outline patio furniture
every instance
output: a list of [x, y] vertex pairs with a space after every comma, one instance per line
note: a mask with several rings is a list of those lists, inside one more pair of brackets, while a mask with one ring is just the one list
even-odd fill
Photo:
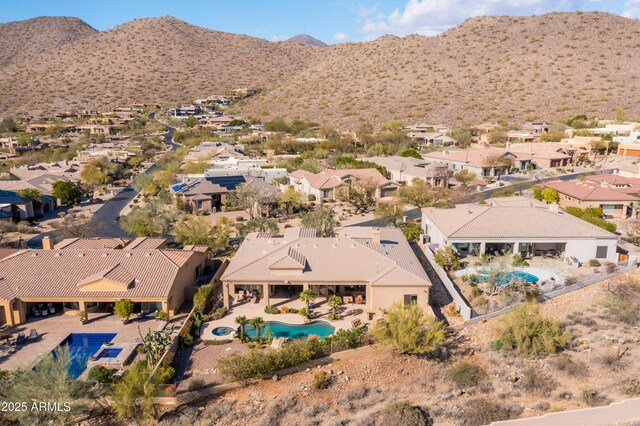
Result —
[[36, 341], [39, 335], [35, 329], [30, 329], [30, 332], [28, 338], [27, 336], [27, 341], [30, 342], [32, 342]]
[[363, 304], [364, 303], [364, 299], [362, 295], [357, 295], [355, 299], [355, 303], [359, 304]]
[[32, 314], [37, 317], [40, 316], [41, 316], [41, 311], [36, 308], [37, 307], [32, 307]]
[[46, 309], [43, 309], [41, 312], [41, 314], [43, 317], [48, 315], [49, 313], [50, 312]]
[[54, 314], [56, 312], [55, 308], [52, 303], [48, 303], [47, 306], [50, 314]]
[[353, 303], [354, 299], [353, 300], [353, 296], [343, 296], [343, 302], [346, 303]]
[[15, 342], [15, 346], [18, 346], [24, 344], [26, 341], [24, 333], [20, 332], [18, 335]]
[[359, 318], [351, 321], [351, 324], [352, 328], [357, 328], [362, 326], [362, 322]]

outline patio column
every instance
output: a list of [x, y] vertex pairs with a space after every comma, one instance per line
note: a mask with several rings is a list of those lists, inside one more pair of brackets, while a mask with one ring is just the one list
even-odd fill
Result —
[[484, 241], [480, 243], [480, 249], [479, 253], [480, 255], [485, 254], [486, 248], [486, 241], [485, 243]]
[[514, 255], [519, 253], [519, 250], [520, 242], [517, 241], [513, 243], [513, 247], [512, 254]]
[[230, 307], [230, 295], [229, 286], [233, 284], [231, 284], [227, 282], [224, 282], [222, 286], [223, 288], [223, 301], [224, 305], [228, 310]]
[[87, 308], [86, 310], [86, 302], [84, 301], [80, 301], [79, 304], [79, 309], [80, 311], [85, 313], [85, 318], [87, 321], [89, 320]]
[[303, 291], [308, 290], [309, 288], [309, 284], [307, 283], [303, 283]]
[[263, 298], [267, 307], [268, 306], [270, 305], [270, 288], [268, 283], [264, 283], [263, 286]]
[[162, 300], [162, 309], [166, 314], [167, 312], [167, 319], [169, 320], [173, 315], [174, 314], [173, 310], [170, 311], [168, 307], [168, 303], [165, 299], [163, 302]]

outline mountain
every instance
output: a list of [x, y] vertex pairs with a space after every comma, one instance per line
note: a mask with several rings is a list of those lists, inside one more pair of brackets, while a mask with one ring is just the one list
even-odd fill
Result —
[[324, 59], [248, 101], [243, 110], [248, 115], [264, 119], [280, 116], [308, 118], [340, 128], [356, 129], [365, 121], [377, 126], [392, 119], [399, 119], [406, 123], [436, 122], [454, 125], [471, 125], [488, 120], [503, 120], [514, 125], [536, 119], [556, 119], [584, 113], [592, 117], [613, 118], [618, 108], [629, 117], [640, 117], [639, 89], [640, 67], [640, 22], [610, 13], [555, 13], [532, 17], [483, 17], [470, 19], [435, 38], [413, 35], [402, 38], [385, 36], [371, 42], [332, 45], [326, 48]]
[[96, 33], [51, 49], [42, 45], [39, 55], [12, 62], [0, 68], [0, 116], [32, 112], [50, 113], [61, 110], [99, 109], [137, 102], [177, 103], [246, 86], [266, 86], [307, 69], [315, 53], [307, 46], [294, 43], [275, 43], [256, 38], [204, 29], [170, 17], [149, 19], [137, 19], [107, 31]]
[[0, 24], [0, 66], [13, 62], [27, 61], [46, 50], [59, 47], [63, 45], [97, 33], [97, 31], [80, 19], [69, 17], [40, 17], [27, 20]]
[[[134, 102], [178, 103], [244, 86], [258, 86], [265, 90], [234, 108], [249, 117], [269, 119], [275, 116], [307, 118], [342, 129], [355, 129], [366, 121], [376, 126], [394, 118], [406, 123], [439, 122], [455, 126], [500, 119], [513, 124], [534, 119], [557, 119], [583, 113], [603, 118], [623, 112], [630, 118], [640, 117], [639, 89], [640, 69], [640, 22], [612, 14], [576, 12], [527, 17], [475, 17], [435, 37], [413, 36], [404, 37], [384, 36], [370, 42], [337, 44], [319, 48], [299, 43], [269, 41], [197, 27], [171, 17], [135, 20], [104, 32], [94, 32], [66, 42], [49, 43], [33, 20], [25, 21], [20, 34], [32, 33], [34, 41], [29, 54], [12, 56], [8, 63], [0, 64], [0, 117], [30, 111], [48, 113], [61, 110], [111, 107]], [[25, 43], [1, 36], [0, 41], [15, 51], [27, 50]], [[0, 34], [5, 34], [6, 26], [17, 23], [0, 25]]]
[[324, 42], [311, 36], [304, 34], [301, 34], [294, 36], [286, 40], [288, 42], [293, 42], [300, 43], [312, 46], [323, 47], [321, 46], [326, 46], [328, 45]]

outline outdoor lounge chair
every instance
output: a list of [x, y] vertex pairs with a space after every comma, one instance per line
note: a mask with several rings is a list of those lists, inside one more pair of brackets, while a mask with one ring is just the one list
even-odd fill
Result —
[[27, 341], [29, 342], [33, 342], [37, 340], [38, 336], [38, 334], [36, 330], [34, 329], [30, 329], [30, 332], [28, 338], [27, 336]]
[[351, 321], [352, 328], [357, 328], [362, 326], [362, 321], [358, 318]]
[[41, 312], [36, 307], [32, 307], [32, 314], [37, 317], [40, 316], [41, 316]]
[[18, 346], [24, 344], [26, 341], [24, 333], [20, 332], [22, 333], [18, 333], [15, 343], [15, 346]]

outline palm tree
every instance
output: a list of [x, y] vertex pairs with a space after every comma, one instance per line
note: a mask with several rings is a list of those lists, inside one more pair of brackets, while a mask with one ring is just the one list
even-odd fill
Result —
[[235, 318], [235, 322], [240, 326], [240, 332], [238, 337], [239, 337], [242, 343], [244, 343], [246, 339], [245, 326], [249, 323], [248, 319], [244, 316], [239, 316]]
[[316, 297], [312, 290], [308, 288], [300, 293], [300, 300], [302, 300], [306, 305], [307, 311], [309, 311], [310, 307], [310, 303], [314, 301]]
[[333, 296], [330, 296], [327, 302], [327, 304], [331, 307], [333, 311], [332, 316], [333, 319], [337, 318], [337, 314], [336, 312], [338, 307], [342, 305], [342, 300], [339, 296], [335, 295], [331, 295]]
[[265, 327], [266, 325], [264, 321], [261, 317], [255, 317], [249, 321], [249, 324], [255, 328], [256, 334], [256, 338], [259, 342], [260, 340], [260, 333], [261, 329]]

